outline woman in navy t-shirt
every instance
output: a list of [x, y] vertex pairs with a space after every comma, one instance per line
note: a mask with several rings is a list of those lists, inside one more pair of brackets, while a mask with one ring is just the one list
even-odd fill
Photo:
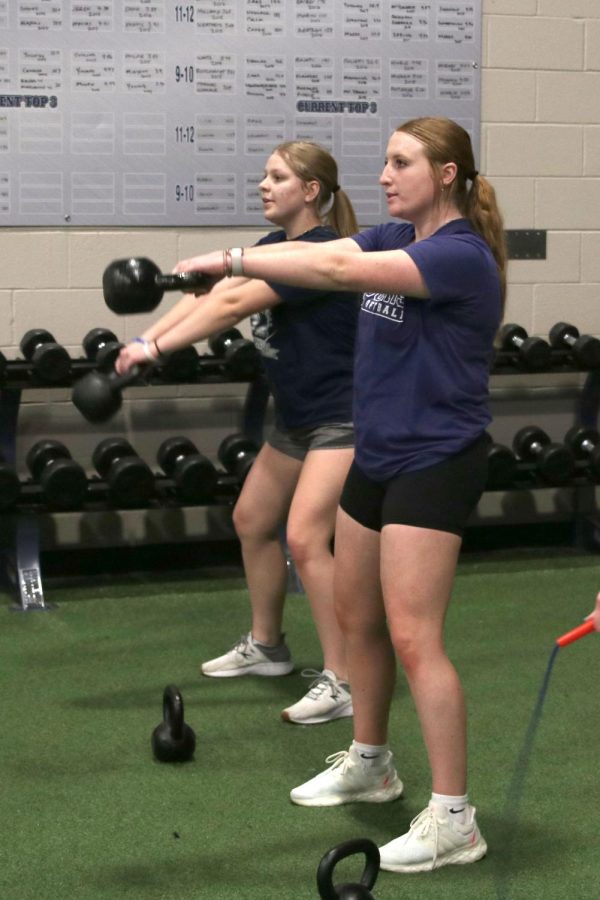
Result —
[[[280, 529], [287, 525], [287, 543], [310, 603], [323, 653], [323, 671], [305, 670], [312, 683], [305, 696], [282, 712], [283, 720], [313, 725], [352, 714], [343, 638], [334, 610], [332, 538], [340, 492], [353, 456], [352, 397], [352, 370], [359, 302], [357, 293], [289, 287], [283, 284], [236, 277], [222, 279], [207, 296], [186, 295], [175, 307], [122, 351], [116, 366], [120, 372], [228, 328], [250, 316], [254, 340], [260, 352], [273, 397], [276, 424], [259, 453], [245, 481], [234, 511], [234, 523], [240, 539], [252, 611], [252, 627], [223, 655], [202, 663], [202, 673], [211, 677], [276, 676], [291, 672], [294, 666], [282, 630], [288, 567], [280, 539]], [[337, 165], [331, 155], [316, 143], [299, 141], [280, 144], [268, 159], [260, 189], [266, 220], [280, 227], [257, 242], [269, 246], [294, 240], [302, 245], [325, 242], [357, 232], [357, 224], [350, 200], [338, 185]]]
[[[289, 246], [232, 250], [244, 275], [313, 288], [363, 291], [354, 379], [355, 458], [343, 491], [336, 526], [334, 586], [337, 612], [345, 637], [354, 708], [354, 740], [350, 749], [328, 757], [329, 768], [291, 792], [292, 802], [307, 806], [329, 806], [358, 801], [381, 802], [396, 799], [403, 791], [388, 744], [388, 719], [398, 657], [403, 666], [418, 713], [432, 773], [432, 796], [425, 810], [414, 819], [408, 832], [380, 848], [382, 869], [399, 872], [426, 871], [446, 864], [474, 862], [487, 852], [467, 794], [466, 711], [459, 678], [444, 649], [443, 627], [465, 524], [484, 488], [487, 470], [488, 380], [493, 341], [502, 315], [506, 259], [502, 221], [491, 184], [476, 171], [470, 136], [457, 123], [439, 116], [405, 122], [390, 136], [381, 181], [390, 215], [403, 221], [372, 228], [357, 236], [314, 247]], [[190, 260], [186, 267], [215, 276], [224, 270], [218, 253]]]

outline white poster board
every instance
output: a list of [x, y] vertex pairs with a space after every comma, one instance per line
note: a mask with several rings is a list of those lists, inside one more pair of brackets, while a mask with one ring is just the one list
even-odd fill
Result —
[[337, 158], [343, 186], [350, 195], [362, 225], [376, 223], [386, 216], [378, 181], [388, 136], [401, 121], [416, 115], [446, 115], [459, 121], [470, 133], [478, 153], [480, 107], [481, 0], [191, 0], [185, 4], [163, 0], [0, 0], [0, 225], [65, 226], [216, 226], [265, 224], [256, 189], [267, 157], [279, 141], [304, 138], [324, 144]]

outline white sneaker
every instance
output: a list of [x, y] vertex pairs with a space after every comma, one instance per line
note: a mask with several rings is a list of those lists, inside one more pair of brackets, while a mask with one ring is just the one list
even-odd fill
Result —
[[330, 767], [304, 784], [291, 790], [290, 797], [295, 804], [305, 806], [335, 806], [351, 802], [384, 802], [391, 801], [401, 796], [403, 787], [393, 764], [393, 754], [389, 751], [382, 755], [378, 765], [367, 765], [352, 745], [349, 751], [341, 751], [326, 757], [326, 763], [332, 763]]
[[382, 870], [401, 873], [429, 871], [448, 864], [465, 864], [479, 860], [487, 852], [487, 845], [479, 830], [475, 818], [475, 808], [470, 805], [467, 823], [461, 824], [453, 821], [444, 807], [431, 801], [428, 807], [411, 822], [410, 831], [380, 848], [380, 866]]
[[214, 677], [236, 677], [245, 675], [278, 676], [289, 674], [294, 667], [290, 652], [283, 638], [280, 645], [267, 653], [256, 644], [250, 632], [239, 639], [226, 654], [201, 664], [201, 671], [203, 675]]
[[353, 715], [352, 701], [349, 686], [346, 682], [340, 681], [332, 670], [325, 669], [321, 672], [311, 669], [306, 669], [301, 672], [303, 677], [315, 677], [306, 695], [293, 705], [283, 710], [280, 717], [286, 721], [308, 725], [318, 724]]

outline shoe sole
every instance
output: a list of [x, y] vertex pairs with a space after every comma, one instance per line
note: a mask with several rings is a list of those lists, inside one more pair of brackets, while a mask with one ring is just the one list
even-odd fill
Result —
[[290, 674], [294, 668], [294, 663], [261, 663], [241, 668], [231, 669], [223, 669], [212, 671], [206, 671], [202, 665], [200, 669], [202, 675], [209, 677], [225, 678], [245, 676], [246, 675], [254, 675], [266, 677], [275, 677]]
[[397, 865], [392, 864], [388, 864], [381, 860], [380, 865], [381, 870], [397, 873], [412, 873], [430, 871], [440, 868], [446, 865], [457, 864], [467, 864], [475, 862], [483, 858], [487, 852], [487, 844], [481, 835], [477, 842], [472, 846], [458, 848], [443, 855], [437, 858], [434, 865], [429, 861], [425, 861], [421, 863]]
[[368, 802], [377, 803], [390, 802], [401, 798], [403, 791], [403, 784], [398, 778], [390, 785], [377, 791], [359, 792], [352, 794], [337, 795], [328, 797], [321, 797], [309, 798], [293, 797], [293, 791], [290, 795], [291, 801], [296, 805], [308, 807], [325, 807], [336, 806], [356, 802]]
[[323, 724], [340, 718], [353, 716], [353, 708], [351, 703], [343, 708], [334, 710], [332, 713], [320, 716], [316, 716], [307, 718], [296, 717], [287, 710], [283, 710], [281, 714], [281, 719], [290, 723], [297, 724], [310, 725]]

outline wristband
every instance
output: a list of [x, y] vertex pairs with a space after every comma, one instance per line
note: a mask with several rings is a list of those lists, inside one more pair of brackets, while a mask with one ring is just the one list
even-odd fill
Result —
[[231, 259], [231, 276], [243, 276], [244, 274], [243, 262], [244, 248], [236, 247], [237, 248], [232, 248], [228, 251]]
[[[153, 363], [157, 361], [157, 358], [152, 355], [150, 348], [150, 343], [147, 339], [140, 337], [135, 337], [132, 342], [137, 343], [141, 343], [144, 349], [144, 353], [148, 361]], [[157, 351], [160, 357], [160, 353], [157, 346]]]

